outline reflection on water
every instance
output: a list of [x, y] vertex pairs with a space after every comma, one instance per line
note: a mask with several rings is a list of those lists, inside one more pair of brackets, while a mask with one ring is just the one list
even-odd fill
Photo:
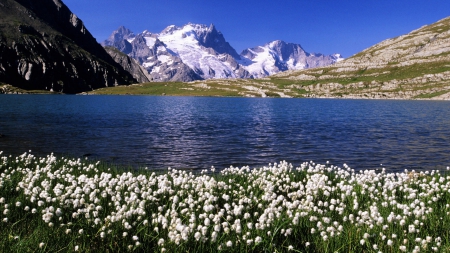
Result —
[[117, 163], [158, 168], [166, 167], [204, 169], [213, 166], [219, 168], [248, 165], [254, 167], [285, 160], [295, 165], [312, 160], [318, 163], [328, 162], [341, 166], [344, 162], [356, 169], [370, 169], [384, 167], [392, 170], [415, 169], [440, 169], [450, 166], [450, 103], [441, 101], [398, 101], [364, 100], [224, 98], [128, 96], [93, 96], [1, 95], [0, 100], [0, 135], [0, 149], [9, 154], [18, 155], [31, 149], [35, 155], [45, 155], [51, 153], [78, 156], [90, 154], [94, 157]]

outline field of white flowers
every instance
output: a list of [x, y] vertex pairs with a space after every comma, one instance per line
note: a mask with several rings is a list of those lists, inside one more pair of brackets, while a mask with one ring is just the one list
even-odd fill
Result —
[[356, 171], [345, 165], [341, 168], [330, 165], [305, 163], [296, 168], [285, 162], [260, 168], [229, 168], [218, 171], [213, 169], [199, 173], [169, 169], [163, 172], [117, 168], [109, 168], [103, 163], [54, 156], [36, 157], [29, 152], [17, 157], [4, 155], [0, 152], [0, 242], [2, 252], [229, 252], [450, 252], [449, 232], [450, 222], [450, 173], [434, 171], [405, 171], [401, 173], [389, 173], [382, 169], [378, 171]]

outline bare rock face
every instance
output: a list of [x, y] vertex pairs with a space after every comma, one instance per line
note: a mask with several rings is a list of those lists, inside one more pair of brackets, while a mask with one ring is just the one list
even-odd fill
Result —
[[199, 40], [201, 45], [207, 48], [211, 48], [216, 52], [219, 54], [226, 54], [231, 56], [235, 59], [239, 59], [240, 58], [238, 54], [235, 50], [225, 39], [222, 33], [216, 29], [214, 25], [212, 23], [208, 28], [207, 30], [202, 33], [199, 34]]
[[113, 47], [108, 46], [106, 47], [105, 48], [106, 52], [113, 58], [115, 62], [119, 63], [123, 68], [125, 70], [130, 73], [133, 77], [135, 79], [140, 83], [151, 82], [153, 78], [152, 78], [144, 67], [143, 67], [134, 59], [121, 52], [117, 49]]
[[8, 83], [19, 88], [31, 90], [49, 90], [67, 93], [77, 93], [103, 87], [137, 82], [133, 77], [111, 58], [101, 45], [99, 45], [83, 24], [81, 20], [74, 14], [59, 0], [43, 0], [39, 1], [25, 0], [3, 0], [0, 10], [0, 62], [0, 82]]

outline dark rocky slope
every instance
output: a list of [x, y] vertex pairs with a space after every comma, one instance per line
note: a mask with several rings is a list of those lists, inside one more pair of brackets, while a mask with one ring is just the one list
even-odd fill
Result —
[[7, 83], [22, 89], [33, 90], [49, 90], [67, 93], [77, 93], [103, 87], [132, 83], [136, 81], [131, 74], [126, 71], [117, 63], [113, 59], [88, 31], [81, 20], [76, 17], [61, 0], [42, 0], [38, 1], [26, 0], [0, 0], [0, 83]]

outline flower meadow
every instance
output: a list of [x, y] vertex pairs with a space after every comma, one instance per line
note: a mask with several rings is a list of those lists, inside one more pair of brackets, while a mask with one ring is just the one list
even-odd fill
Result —
[[342, 168], [327, 164], [323, 165], [307, 162], [295, 168], [285, 161], [259, 168], [235, 167], [218, 170], [213, 168], [196, 173], [184, 170], [169, 169], [162, 171], [114, 167], [103, 163], [80, 159], [57, 157], [52, 154], [45, 157], [36, 157], [29, 152], [17, 157], [3, 155], [0, 151], [0, 243], [2, 252], [434, 252], [450, 252], [449, 232], [450, 222], [450, 173], [437, 171], [420, 171], [388, 172], [384, 169], [357, 171], [344, 164]]

